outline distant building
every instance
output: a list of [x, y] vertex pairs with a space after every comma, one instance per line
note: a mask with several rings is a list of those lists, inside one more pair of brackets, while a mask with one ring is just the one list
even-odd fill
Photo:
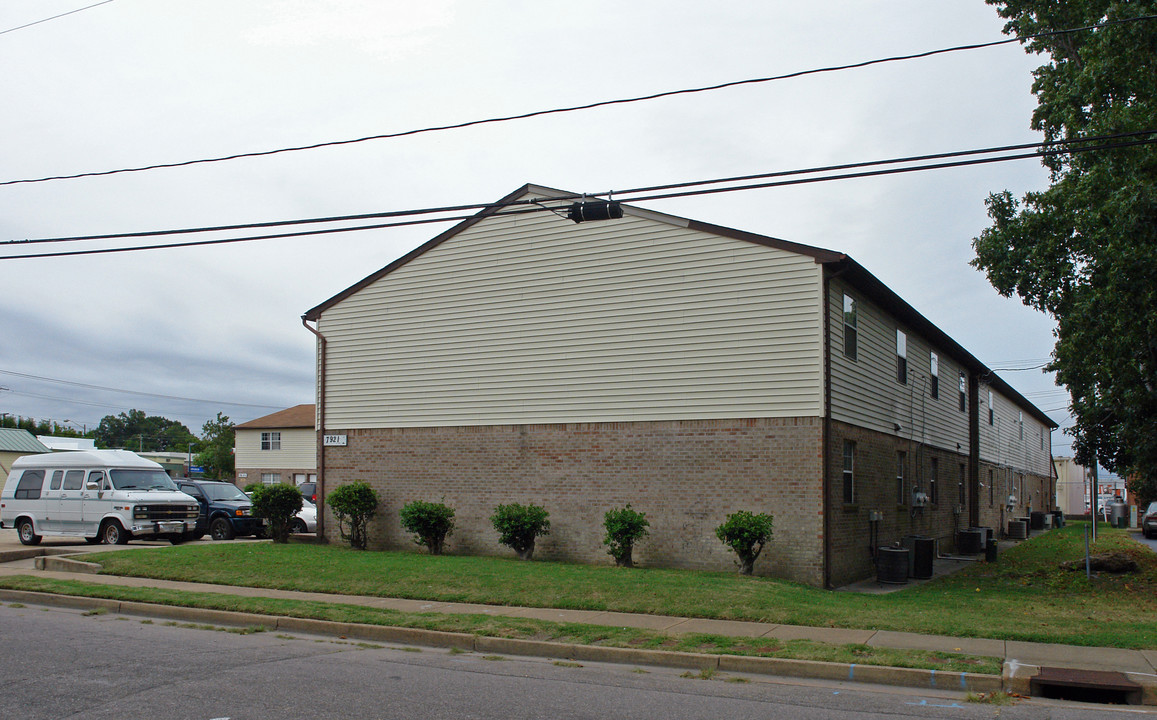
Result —
[[[1089, 469], [1077, 463], [1073, 457], [1054, 457], [1057, 478], [1056, 495], [1056, 505], [1067, 515], [1085, 515], [1091, 511], [1091, 473]], [[1129, 501], [1125, 480], [1114, 474], [1102, 471], [1098, 478], [1099, 508], [1116, 497], [1120, 497], [1127, 502]]]
[[315, 482], [317, 473], [316, 457], [317, 449], [317, 437], [315, 429], [315, 404], [303, 404], [240, 424], [235, 426], [235, 465], [237, 484], [242, 487], [254, 483], [274, 484], [281, 482], [298, 485], [304, 482]]
[[48, 453], [52, 450], [26, 430], [10, 428], [0, 428], [0, 470], [2, 474], [0, 481], [6, 478], [11, 468], [12, 461], [26, 455]]

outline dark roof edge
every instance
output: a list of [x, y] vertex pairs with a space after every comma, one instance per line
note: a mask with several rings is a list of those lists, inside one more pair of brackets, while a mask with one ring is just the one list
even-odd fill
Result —
[[976, 374], [982, 383], [987, 383], [1051, 429], [1056, 429], [1059, 425], [968, 351], [910, 305], [862, 266], [850, 258], [824, 264], [832, 277], [841, 277], [893, 316], [960, 361], [967, 369]]

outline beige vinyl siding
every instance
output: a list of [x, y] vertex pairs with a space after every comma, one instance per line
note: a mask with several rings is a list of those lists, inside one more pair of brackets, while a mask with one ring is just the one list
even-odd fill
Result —
[[[299, 469], [316, 467], [317, 435], [312, 429], [304, 428], [283, 429], [270, 428], [250, 430], [246, 429], [237, 430], [235, 437], [235, 466], [239, 468]], [[280, 450], [261, 450], [261, 432], [281, 432]]]
[[[1051, 472], [1051, 436], [1050, 429], [993, 388], [994, 412], [994, 422], [991, 426], [988, 421], [988, 393], [991, 388], [982, 383], [980, 389], [979, 443], [981, 461], [1014, 468], [1018, 472], [1026, 472], [1048, 476]], [[1019, 429], [1019, 419], [1022, 412], [1024, 417], [1024, 436], [1021, 440]], [[1041, 447], [1041, 431], [1045, 434], [1043, 451]]]
[[330, 428], [347, 428], [815, 416], [822, 413], [821, 270], [811, 257], [693, 230], [679, 224], [629, 215], [621, 220], [578, 225], [548, 213], [482, 220], [322, 312], [318, 327], [328, 340], [326, 424]]
[[[961, 365], [941, 349], [931, 347], [927, 341], [870, 302], [863, 294], [836, 279], [830, 283], [829, 303], [831, 342], [831, 416], [835, 420], [899, 436], [952, 451], [968, 452], [968, 412], [959, 410], [958, 388]], [[847, 358], [844, 352], [843, 294], [851, 296], [857, 302], [857, 357], [854, 361]], [[896, 329], [905, 331], [907, 343], [907, 384], [897, 382]], [[939, 369], [939, 398], [933, 399], [930, 393], [931, 362], [930, 351], [937, 352]], [[898, 433], [895, 428], [898, 423], [902, 427]]]

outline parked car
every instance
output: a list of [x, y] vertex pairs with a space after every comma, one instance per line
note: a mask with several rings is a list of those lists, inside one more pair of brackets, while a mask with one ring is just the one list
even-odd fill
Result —
[[208, 533], [213, 540], [228, 540], [238, 536], [263, 536], [265, 532], [264, 521], [260, 518], [252, 516], [250, 498], [236, 486], [228, 482], [197, 480], [185, 478], [176, 481], [178, 489], [197, 500], [200, 510], [194, 535], [199, 538]]
[[1150, 503], [1142, 518], [1141, 526], [1144, 537], [1151, 539], [1157, 538], [1157, 500]]
[[315, 533], [317, 524], [317, 513], [316, 506], [306, 498], [303, 498], [302, 505], [302, 510], [295, 516], [290, 525], [290, 533]]
[[315, 505], [317, 504], [317, 482], [306, 482], [298, 485], [297, 487], [304, 499]]

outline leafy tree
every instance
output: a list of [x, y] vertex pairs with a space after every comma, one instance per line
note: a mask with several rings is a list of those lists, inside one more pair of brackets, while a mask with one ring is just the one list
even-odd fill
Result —
[[453, 532], [455, 511], [444, 504], [421, 501], [413, 501], [402, 507], [400, 513], [402, 527], [415, 535], [414, 543], [426, 546], [431, 555], [439, 555], [443, 552], [445, 537]]
[[715, 531], [718, 538], [738, 555], [741, 575], [749, 575], [753, 573], [754, 563], [760, 554], [764, 546], [772, 538], [773, 526], [773, 517], [765, 513], [754, 514], [749, 511], [738, 511], [727, 516], [723, 524], [717, 527]]
[[198, 439], [181, 423], [159, 416], [148, 416], [142, 411], [134, 409], [126, 413], [105, 416], [93, 433], [97, 446], [104, 448], [123, 448], [139, 451], [186, 451], [190, 444], [198, 444]]
[[[1133, 472], [1150, 479], [1157, 477], [1157, 145], [1147, 144], [1123, 148], [1047, 156], [1043, 161], [1051, 172], [1051, 184], [1045, 191], [1028, 193], [1019, 202], [1007, 191], [990, 195], [986, 203], [993, 224], [974, 240], [975, 266], [983, 270], [994, 287], [1004, 296], [1018, 295], [1025, 304], [1054, 316], [1057, 323], [1053, 360], [1048, 367], [1069, 391], [1075, 427], [1071, 428], [1077, 460], [1086, 466], [1096, 461], [1121, 474]], [[1038, 37], [1024, 41], [1028, 52], [1045, 55], [1050, 61], [1036, 70], [1033, 91], [1039, 101], [1030, 125], [1050, 142], [1149, 131], [1131, 139], [1153, 141], [1157, 118], [1157, 20], [1120, 21], [1157, 13], [1157, 0], [987, 0], [1007, 22], [1005, 32], [1020, 37], [1098, 24], [1097, 29]]]
[[605, 535], [603, 543], [608, 546], [608, 553], [612, 556], [619, 567], [633, 567], [633, 545], [639, 540], [649, 534], [649, 524], [644, 513], [634, 510], [629, 503], [624, 507], [607, 511], [604, 516]]
[[525, 505], [514, 503], [507, 505], [497, 505], [494, 514], [490, 519], [495, 529], [500, 534], [500, 543], [514, 549], [520, 559], [528, 560], [532, 558], [537, 537], [549, 534], [550, 523], [549, 514], [543, 507], [531, 504]]
[[202, 428], [202, 445], [195, 462], [205, 468], [205, 476], [218, 479], [232, 478], [235, 472], [234, 457], [233, 453], [235, 441], [234, 423], [226, 416], [218, 412], [216, 418], [205, 423]]
[[[343, 540], [348, 541], [353, 549], [365, 550], [367, 546], [367, 526], [369, 521], [376, 513], [379, 501], [376, 492], [364, 481], [356, 481], [338, 487], [328, 494], [325, 501], [338, 520], [339, 532]], [[348, 523], [349, 529], [348, 533], [346, 527]]]
[[288, 542], [290, 524], [295, 515], [302, 509], [302, 495], [296, 487], [285, 483], [260, 485], [252, 494], [252, 511], [254, 515], [266, 519], [267, 531], [274, 543], [284, 544]]

